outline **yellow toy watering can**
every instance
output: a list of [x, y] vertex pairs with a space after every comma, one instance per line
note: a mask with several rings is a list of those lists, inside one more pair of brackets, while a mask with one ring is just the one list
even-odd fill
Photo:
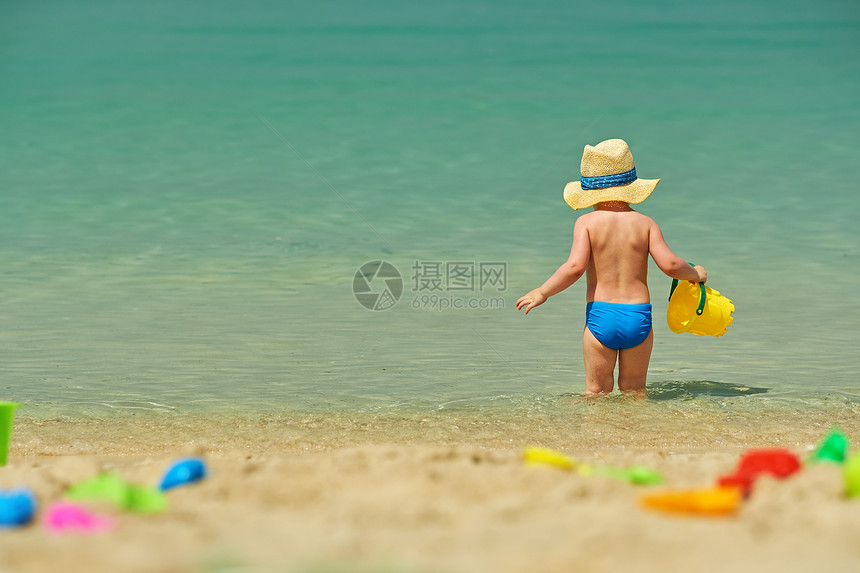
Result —
[[710, 288], [701, 283], [692, 283], [688, 281], [679, 282], [677, 279], [673, 279], [667, 312], [667, 321], [670, 329], [676, 333], [688, 332], [693, 334], [719, 337], [725, 334], [729, 325], [733, 322], [732, 314], [734, 306], [731, 300], [721, 295], [719, 291]]

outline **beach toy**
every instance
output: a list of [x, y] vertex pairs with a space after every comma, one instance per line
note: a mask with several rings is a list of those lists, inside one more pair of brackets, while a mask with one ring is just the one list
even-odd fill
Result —
[[120, 509], [141, 513], [158, 513], [164, 511], [167, 507], [167, 498], [162, 492], [153, 487], [126, 483], [121, 477], [112, 473], [104, 473], [72, 486], [65, 492], [65, 498], [74, 501], [102, 500], [111, 502]]
[[742, 498], [739, 490], [734, 487], [715, 487], [706, 489], [671, 491], [648, 494], [641, 497], [639, 502], [646, 508], [662, 511], [676, 513], [707, 515], [716, 516], [729, 514], [735, 512], [739, 506]]
[[656, 471], [644, 466], [632, 466], [628, 468], [613, 468], [615, 467], [592, 468], [592, 472], [599, 475], [603, 475], [628, 482], [637, 485], [653, 485], [661, 483], [663, 480], [662, 475]]
[[91, 512], [83, 506], [71, 503], [57, 502], [48, 509], [43, 519], [43, 524], [46, 529], [53, 532], [63, 532], [70, 531], [84, 533], [96, 533], [115, 529], [115, 522], [110, 516], [102, 515]]
[[524, 450], [523, 455], [524, 462], [529, 466], [538, 466], [545, 465], [567, 470], [572, 470], [576, 468], [577, 462], [573, 459], [560, 452], [551, 449], [539, 447], [529, 447]]
[[108, 501], [121, 508], [125, 507], [128, 494], [127, 484], [118, 475], [111, 473], [103, 473], [94, 477], [71, 486], [65, 493], [64, 497], [69, 500], [78, 501]]
[[754, 480], [762, 475], [768, 475], [780, 479], [788, 477], [801, 469], [801, 462], [795, 454], [785, 449], [763, 449], [759, 450], [752, 450], [742, 455], [735, 473], [719, 478], [718, 485], [723, 486], [733, 486], [739, 488], [746, 496], [750, 493]]
[[37, 505], [36, 500], [32, 492], [27, 488], [17, 488], [17, 489], [5, 491], [0, 491], [0, 528], [21, 526], [30, 522], [35, 514]]
[[523, 458], [528, 466], [549, 466], [571, 471], [576, 469], [581, 476], [600, 475], [622, 480], [638, 485], [650, 485], [662, 482], [662, 477], [659, 473], [644, 466], [632, 466], [628, 468], [601, 467], [588, 464], [580, 464], [570, 457], [558, 451], [546, 448], [536, 447], [529, 447], [524, 450]]
[[845, 490], [846, 496], [850, 498], [860, 496], [860, 452], [855, 452], [852, 456], [847, 459], [843, 466], [843, 471], [845, 486]]
[[849, 447], [849, 441], [847, 437], [837, 429], [833, 428], [830, 433], [823, 438], [818, 447], [812, 454], [809, 461], [814, 462], [823, 461], [841, 463], [845, 460]]
[[201, 480], [206, 477], [207, 473], [205, 464], [200, 458], [184, 458], [176, 461], [170, 466], [163, 477], [159, 487], [162, 492], [178, 486], [196, 482]]
[[8, 451], [10, 444], [15, 410], [21, 405], [13, 402], [0, 402], [0, 467], [5, 466], [7, 462]]
[[718, 337], [725, 334], [729, 325], [733, 322], [732, 314], [734, 306], [731, 300], [723, 296], [720, 292], [710, 288], [701, 283], [695, 283], [673, 279], [669, 297], [669, 304], [667, 310], [667, 320], [669, 327], [673, 332], [678, 334], [686, 332], [698, 335], [708, 335]]
[[160, 513], [166, 510], [168, 503], [167, 498], [161, 491], [154, 487], [134, 484], [128, 484], [128, 488], [127, 499], [125, 509], [133, 512], [142, 513]]

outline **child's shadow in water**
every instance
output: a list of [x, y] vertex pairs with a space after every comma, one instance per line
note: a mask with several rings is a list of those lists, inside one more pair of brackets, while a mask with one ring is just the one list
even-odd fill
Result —
[[647, 388], [647, 395], [648, 399], [660, 401], [689, 399], [703, 396], [736, 397], [767, 393], [769, 388], [751, 387], [741, 385], [703, 380], [705, 381], [666, 381], [649, 384]]

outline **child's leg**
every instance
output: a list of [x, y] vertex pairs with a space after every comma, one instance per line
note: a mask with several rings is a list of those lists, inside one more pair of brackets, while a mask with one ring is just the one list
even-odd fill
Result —
[[653, 345], [653, 329], [644, 341], [637, 346], [627, 349], [620, 350], [618, 359], [619, 367], [618, 386], [620, 391], [625, 392], [633, 391], [644, 392], [646, 384], [646, 377]]
[[586, 326], [583, 337], [583, 356], [586, 375], [586, 394], [599, 394], [612, 392], [614, 385], [614, 370], [618, 351], [609, 348], [601, 344]]

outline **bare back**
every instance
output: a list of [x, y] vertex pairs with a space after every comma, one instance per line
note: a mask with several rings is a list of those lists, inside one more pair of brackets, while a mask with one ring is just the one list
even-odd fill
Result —
[[590, 256], [587, 268], [587, 287], [586, 298], [587, 302], [598, 301], [631, 304], [651, 303], [647, 283], [647, 277], [650, 233], [653, 220], [628, 208], [620, 210], [598, 210], [581, 216], [578, 222], [585, 225], [590, 243]]

